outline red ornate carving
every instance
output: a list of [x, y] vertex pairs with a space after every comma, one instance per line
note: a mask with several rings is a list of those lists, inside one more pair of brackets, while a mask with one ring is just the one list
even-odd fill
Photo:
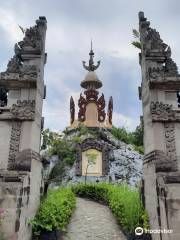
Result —
[[88, 89], [90, 90], [87, 90], [84, 92], [86, 96], [86, 100], [89, 101], [97, 101], [99, 92], [98, 91], [93, 89]]
[[113, 106], [113, 99], [111, 95], [108, 105], [108, 113], [107, 113], [109, 122], [112, 126], [112, 120]]
[[105, 120], [106, 114], [104, 109], [105, 107], [105, 103], [104, 94], [102, 94], [100, 98], [99, 98], [97, 102], [98, 112], [98, 120], [99, 122], [103, 122]]
[[86, 108], [87, 104], [93, 102], [97, 105], [98, 113], [98, 120], [99, 122], [103, 122], [104, 121], [106, 116], [104, 108], [105, 108], [105, 101], [103, 93], [102, 95], [98, 100], [98, 96], [99, 92], [97, 90], [91, 89], [89, 90], [87, 90], [84, 92], [86, 96], [86, 98], [82, 96], [82, 94], [81, 93], [80, 98], [78, 102], [79, 110], [78, 117], [79, 121], [83, 122], [87, 119], [85, 119]]
[[74, 101], [71, 95], [70, 102], [70, 111], [71, 121], [71, 125], [74, 121], [75, 117], [75, 106]]
[[80, 95], [80, 99], [79, 97], [78, 104], [79, 108], [78, 117], [79, 121], [84, 122], [85, 120], [85, 115], [86, 109], [87, 101], [82, 95], [81, 93]]

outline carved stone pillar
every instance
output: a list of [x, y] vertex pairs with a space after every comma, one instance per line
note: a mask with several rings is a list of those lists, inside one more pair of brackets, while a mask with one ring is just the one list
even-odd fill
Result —
[[[144, 130], [144, 140], [145, 154], [143, 168], [143, 182], [144, 188], [143, 195], [144, 203], [149, 215], [151, 229], [168, 230], [173, 232], [166, 234], [161, 232], [152, 235], [152, 240], [175, 240], [180, 239], [180, 230], [179, 232], [180, 220], [175, 216], [180, 216], [180, 195], [179, 190], [180, 186], [179, 182], [180, 172], [180, 150], [179, 146], [180, 138], [180, 113], [178, 107], [177, 96], [177, 92], [180, 88], [180, 76], [176, 65], [171, 57], [171, 50], [169, 46], [163, 42], [158, 32], [150, 27], [150, 23], [144, 16], [144, 12], [139, 12], [139, 28], [140, 34], [141, 52], [139, 56], [142, 73], [142, 81], [141, 86], [139, 89], [139, 96], [142, 101]], [[173, 183], [177, 183], [174, 186], [168, 179], [174, 179]]]
[[5, 220], [3, 221], [2, 228], [7, 239], [28, 240], [31, 238], [31, 230], [27, 223], [29, 219], [33, 218], [39, 205], [41, 190], [43, 186], [42, 171], [42, 164], [40, 154], [40, 141], [42, 117], [42, 107], [44, 95], [44, 65], [46, 61], [45, 46], [46, 22], [45, 17], [39, 17], [34, 26], [26, 30], [23, 40], [15, 44], [15, 54], [8, 64], [6, 72], [0, 72], [0, 150], [1, 154], [0, 161], [0, 188], [4, 189], [0, 192], [0, 205], [5, 211]]

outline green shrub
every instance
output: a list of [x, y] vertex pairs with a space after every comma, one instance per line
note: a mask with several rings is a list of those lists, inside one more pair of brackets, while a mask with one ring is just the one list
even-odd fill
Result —
[[96, 201], [102, 201], [107, 204], [108, 204], [110, 208], [125, 232], [130, 233], [134, 233], [134, 228], [139, 227], [148, 228], [148, 220], [147, 215], [143, 207], [139, 194], [138, 190], [136, 188], [125, 185], [113, 185], [105, 183], [100, 183], [98, 184], [79, 184], [72, 187], [72, 191], [79, 196], [88, 198], [92, 199]]
[[47, 198], [43, 200], [37, 213], [34, 219], [30, 221], [30, 224], [32, 224], [33, 232], [34, 235], [39, 235], [41, 231], [45, 230], [50, 231], [55, 230], [59, 230], [63, 231], [68, 223], [73, 210], [75, 207], [76, 201], [75, 196], [71, 189], [60, 188], [60, 189], [54, 191], [54, 190], [49, 192]]
[[134, 150], [140, 153], [140, 154], [144, 154], [144, 146], [138, 146], [134, 145]]

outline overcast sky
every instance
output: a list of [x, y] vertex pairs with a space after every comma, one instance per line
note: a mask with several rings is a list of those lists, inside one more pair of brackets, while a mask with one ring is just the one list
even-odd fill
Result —
[[44, 103], [43, 115], [45, 116], [45, 126], [53, 130], [60, 131], [69, 125], [69, 99], [71, 95], [77, 100], [81, 91], [80, 83], [85, 76], [86, 72], [82, 66], [82, 60], [88, 61], [89, 57], [90, 41], [93, 40], [93, 46], [95, 54], [95, 60], [101, 60], [101, 64], [97, 72], [98, 76], [104, 84], [101, 90], [105, 95], [107, 101], [112, 94], [114, 101], [114, 108], [113, 123], [117, 126], [124, 126], [132, 131], [139, 123], [139, 118], [141, 114], [141, 103], [138, 98], [138, 87], [141, 81], [140, 67], [138, 63], [138, 50], [131, 45], [133, 28], [138, 28], [138, 11], [144, 11], [146, 16], [151, 22], [151, 26], [159, 31], [162, 39], [171, 46], [173, 58], [179, 67], [180, 65], [180, 32], [179, 28], [180, 18], [180, 1], [176, 0], [151, 0], [149, 1], [127, 0], [29, 0], [0, 0], [0, 34], [1, 38], [0, 43], [0, 70], [4, 71], [8, 61], [13, 55], [13, 48], [15, 43], [23, 38], [19, 25], [25, 28], [34, 25], [36, 19], [40, 16], [46, 16], [48, 23], [46, 45], [46, 51], [48, 55], [47, 63], [45, 67], [45, 82], [47, 86], [47, 97]]

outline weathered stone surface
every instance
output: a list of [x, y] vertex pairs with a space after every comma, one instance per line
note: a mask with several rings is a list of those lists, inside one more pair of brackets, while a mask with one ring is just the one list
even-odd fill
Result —
[[17, 154], [15, 158], [14, 170], [23, 171], [31, 171], [31, 164], [33, 159], [37, 161], [41, 161], [40, 154], [36, 152], [31, 150], [32, 149], [26, 149], [22, 151]]
[[32, 101], [28, 100], [22, 100], [24, 101], [19, 100], [18, 99], [17, 104], [13, 104], [11, 109], [10, 111], [12, 114], [13, 119], [20, 120], [34, 120], [35, 116], [35, 100]]
[[32, 230], [27, 222], [34, 217], [39, 206], [40, 198], [43, 191], [43, 185], [42, 162], [39, 154], [40, 148], [40, 144], [42, 105], [44, 94], [44, 83], [43, 76], [45, 60], [45, 43], [46, 21], [45, 17], [40, 17], [35, 26], [27, 30], [23, 40], [15, 45], [15, 56], [9, 61], [6, 72], [0, 73], [0, 84], [1, 88], [7, 91], [0, 91], [0, 151], [1, 155], [0, 160], [0, 205], [5, 211], [5, 217], [1, 226], [6, 239], [27, 240], [31, 239]]
[[174, 112], [172, 108], [172, 105], [167, 104], [163, 104], [162, 102], [151, 102], [151, 107], [150, 105], [152, 117], [153, 122], [154, 121], [172, 121], [176, 120], [175, 114], [175, 110]]
[[143, 200], [149, 216], [150, 225], [151, 229], [161, 229], [172, 230], [172, 233], [164, 234], [152, 234], [152, 240], [176, 240], [180, 238], [179, 225], [180, 225], [179, 218], [180, 214], [179, 173], [180, 162], [178, 145], [180, 137], [178, 133], [180, 117], [178, 108], [177, 93], [180, 87], [180, 75], [179, 75], [176, 63], [172, 60], [170, 47], [162, 41], [158, 32], [150, 27], [150, 22], [144, 17], [144, 13], [140, 12], [139, 15], [139, 25], [141, 46], [140, 63], [142, 70], [141, 98], [143, 103], [144, 137], [145, 156], [143, 163]]

